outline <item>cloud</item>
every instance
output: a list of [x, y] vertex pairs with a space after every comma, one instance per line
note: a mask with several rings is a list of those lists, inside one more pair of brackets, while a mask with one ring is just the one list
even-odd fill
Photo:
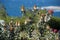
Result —
[[59, 10], [60, 10], [60, 6], [49, 6], [45, 7], [42, 7], [42, 9], [46, 8], [47, 9]]
[[53, 12], [60, 12], [60, 6], [44, 6], [46, 7], [41, 7], [41, 9], [51, 9], [55, 11]]

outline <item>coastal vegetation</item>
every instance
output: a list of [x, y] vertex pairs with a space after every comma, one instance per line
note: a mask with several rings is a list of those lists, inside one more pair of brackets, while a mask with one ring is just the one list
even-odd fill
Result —
[[[24, 23], [24, 21], [28, 18], [29, 18], [35, 23], [37, 23], [38, 19], [39, 20], [42, 13], [46, 14], [47, 13], [46, 9], [42, 10], [35, 11], [36, 14], [33, 14], [35, 13], [30, 10], [24, 10], [26, 11], [24, 16], [24, 13], [22, 17], [13, 17], [12, 15], [12, 17], [8, 15], [4, 6], [0, 4], [0, 20], [5, 20], [7, 24], [8, 23], [11, 21], [12, 18], [14, 21], [14, 22], [19, 21], [22, 23]], [[47, 23], [51, 24], [49, 25], [56, 28], [57, 25], [59, 29], [60, 27], [59, 28], [60, 24], [60, 18], [52, 16], [51, 20]]]
[[[30, 9], [25, 9], [25, 7], [23, 5], [20, 10], [21, 10], [22, 16], [20, 17], [17, 16], [18, 17], [10, 16], [7, 14], [6, 9], [3, 6], [0, 7], [0, 20], [4, 20], [6, 24], [8, 24], [7, 26], [6, 25], [4, 25], [4, 28], [6, 28], [6, 27], [11, 27], [10, 29], [8, 28], [7, 29], [9, 29], [9, 30], [6, 31], [13, 31], [13, 32], [11, 32], [12, 34], [11, 35], [13, 34], [13, 36], [17, 36], [17, 39], [15, 37], [14, 38], [12, 38], [12, 36], [11, 37], [12, 39], [16, 39], [16, 40], [19, 40], [19, 38], [21, 38], [21, 40], [25, 40], [25, 39], [28, 40], [29, 39], [29, 40], [36, 40], [36, 39], [41, 39], [41, 40], [44, 40], [48, 38], [43, 38], [43, 37], [47, 37], [48, 36], [49, 38], [48, 39], [50, 39], [51, 40], [52, 39], [52, 40], [56, 38], [55, 36], [58, 36], [57, 33], [55, 34], [54, 33], [51, 33], [52, 31], [50, 30], [52, 28], [52, 29], [57, 29], [57, 30], [60, 30], [60, 27], [59, 26], [60, 26], [60, 18], [57, 17], [51, 16], [51, 14], [49, 14], [49, 13], [53, 13], [51, 10], [49, 11], [45, 9], [44, 10], [35, 8], [38, 6], [34, 5], [33, 10]], [[47, 19], [52, 18], [46, 22], [45, 19], [44, 19], [47, 14], [49, 18], [46, 17]], [[6, 38], [3, 38], [9, 40], [9, 38], [7, 37]], [[40, 19], [43, 19], [43, 20], [40, 21]], [[52, 35], [53, 36], [53, 38], [50, 35]], [[10, 36], [8, 32], [8, 35]], [[27, 38], [27, 36], [30, 36]], [[12, 33], [15, 32], [14, 34]], [[16, 35], [14, 35], [15, 33]], [[31, 39], [31, 37], [33, 38]], [[41, 17], [43, 17], [41, 18]], [[37, 37], [39, 37], [37, 38]], [[50, 38], [51, 37], [51, 39]], [[26, 38], [24, 39], [24, 38]], [[48, 14], [47, 13], [48, 13]], [[10, 24], [9, 24], [10, 23]], [[14, 28], [14, 29], [13, 28]], [[6, 29], [5, 29], [6, 30]], [[14, 30], [14, 31], [13, 30]], [[15, 31], [16, 31], [16, 32]], [[33, 36], [33, 37], [32, 36]], [[49, 37], [50, 36], [50, 37]], [[29, 39], [30, 38], [30, 39]]]

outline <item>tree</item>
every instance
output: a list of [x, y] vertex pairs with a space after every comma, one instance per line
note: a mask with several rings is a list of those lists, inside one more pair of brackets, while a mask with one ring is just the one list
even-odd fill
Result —
[[56, 17], [52, 17], [52, 18], [48, 23], [52, 29], [53, 28], [59, 30], [60, 29], [59, 25], [60, 27], [60, 18]]
[[4, 5], [0, 3], [0, 19], [4, 19], [8, 16], [7, 15]]

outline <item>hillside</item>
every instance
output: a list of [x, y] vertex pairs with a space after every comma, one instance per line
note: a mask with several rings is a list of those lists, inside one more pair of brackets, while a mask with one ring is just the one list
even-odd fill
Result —
[[60, 18], [56, 17], [52, 17], [52, 19], [47, 23], [52, 27], [50, 28], [54, 28], [60, 30]]

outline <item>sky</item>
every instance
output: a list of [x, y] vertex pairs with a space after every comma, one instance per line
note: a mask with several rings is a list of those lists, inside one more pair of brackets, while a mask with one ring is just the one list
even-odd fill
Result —
[[33, 7], [34, 3], [35, 4], [40, 7], [43, 6], [60, 6], [60, 0], [0, 0], [0, 3], [1, 1], [4, 5], [8, 14], [11, 16], [21, 16], [20, 8], [23, 4], [25, 7]]

